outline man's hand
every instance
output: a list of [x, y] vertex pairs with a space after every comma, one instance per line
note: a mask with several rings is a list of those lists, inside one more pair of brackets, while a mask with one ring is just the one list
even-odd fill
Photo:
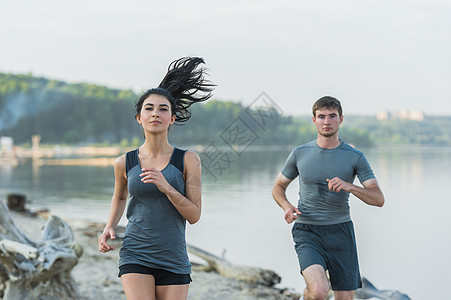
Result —
[[330, 191], [338, 192], [343, 191], [351, 193], [358, 198], [367, 204], [370, 205], [382, 207], [385, 203], [385, 199], [383, 194], [375, 177], [362, 182], [363, 188], [345, 181], [344, 181], [337, 177], [336, 177], [332, 179], [327, 179], [328, 185]]
[[342, 191], [342, 190], [346, 192], [350, 192], [350, 191], [352, 184], [348, 183], [349, 182], [344, 181], [337, 177], [336, 177], [332, 179], [327, 179], [328, 185], [329, 190], [331, 191], [338, 192]]
[[290, 206], [285, 209], [284, 208], [285, 215], [285, 219], [288, 224], [289, 224], [296, 220], [298, 215], [302, 214], [301, 213], [297, 208], [293, 206]]

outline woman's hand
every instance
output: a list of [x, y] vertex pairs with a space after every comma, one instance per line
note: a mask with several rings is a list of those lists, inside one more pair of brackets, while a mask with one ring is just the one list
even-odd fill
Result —
[[108, 239], [116, 239], [115, 232], [112, 228], [110, 229], [105, 229], [103, 233], [101, 235], [98, 240], [99, 247], [99, 251], [105, 253], [115, 249], [116, 248], [107, 244]]
[[170, 189], [170, 185], [169, 184], [163, 175], [160, 171], [154, 168], [146, 169], [148, 168], [144, 168], [143, 167], [141, 175], [140, 173], [141, 181], [144, 183], [152, 183], [156, 185], [161, 192], [166, 194], [168, 193]]

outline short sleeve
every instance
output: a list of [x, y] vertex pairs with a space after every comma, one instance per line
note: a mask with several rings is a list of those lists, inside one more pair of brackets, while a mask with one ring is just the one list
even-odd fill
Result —
[[375, 177], [374, 173], [365, 156], [362, 154], [359, 159], [357, 165], [357, 169], [356, 173], [361, 183], [369, 179], [375, 178]]
[[287, 159], [281, 172], [287, 178], [292, 180], [296, 178], [299, 174], [296, 162], [295, 150], [292, 150]]

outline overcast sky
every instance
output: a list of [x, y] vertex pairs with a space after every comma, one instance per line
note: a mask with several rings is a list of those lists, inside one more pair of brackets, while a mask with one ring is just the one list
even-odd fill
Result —
[[215, 92], [215, 99], [239, 101], [249, 105], [261, 92], [266, 92], [281, 108], [285, 114], [295, 115], [308, 114], [314, 101], [323, 95], [332, 95], [341, 100], [345, 114], [376, 114], [379, 110], [418, 109], [430, 115], [451, 115], [451, 2], [446, 0], [413, 0], [285, 1], [253, 1], [237, 0], [220, 1], [64, 0], [0, 0], [0, 72], [26, 73], [71, 82], [83, 81], [115, 88], [130, 88], [137, 92], [156, 86], [162, 79], [170, 62], [182, 56], [200, 56], [205, 59], [212, 79], [218, 86]]

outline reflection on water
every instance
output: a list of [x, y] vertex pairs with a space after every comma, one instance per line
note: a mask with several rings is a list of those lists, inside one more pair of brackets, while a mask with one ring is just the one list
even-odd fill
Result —
[[[451, 221], [448, 216], [451, 206], [447, 190], [451, 160], [451, 149], [437, 148], [423, 149], [369, 149], [363, 150], [374, 170], [386, 198], [386, 205], [382, 208], [369, 207], [353, 196], [350, 201], [352, 217], [355, 225], [362, 276], [366, 276], [378, 287], [384, 289], [398, 289], [410, 295], [412, 299], [447, 299], [447, 292], [440, 289], [425, 289], [429, 286], [446, 286], [447, 270], [450, 264], [446, 258], [451, 251], [450, 231]], [[282, 210], [276, 205], [271, 195], [272, 185], [290, 150], [261, 152], [248, 151], [238, 158], [215, 180], [210, 176], [203, 176], [203, 211], [201, 221], [193, 226], [188, 226], [187, 235], [188, 242], [219, 255], [225, 253], [226, 258], [238, 264], [255, 265], [274, 270], [282, 276], [282, 285], [302, 290], [305, 284], [299, 273], [296, 256], [292, 246], [290, 226], [284, 223]], [[53, 212], [63, 217], [85, 218], [96, 221], [106, 222], [114, 182], [112, 166], [75, 166], [37, 165], [29, 161], [17, 167], [0, 166], [0, 195], [4, 200], [7, 193], [15, 192], [27, 194], [32, 209], [48, 208]], [[288, 197], [294, 203], [297, 199], [297, 180], [287, 190]]]

